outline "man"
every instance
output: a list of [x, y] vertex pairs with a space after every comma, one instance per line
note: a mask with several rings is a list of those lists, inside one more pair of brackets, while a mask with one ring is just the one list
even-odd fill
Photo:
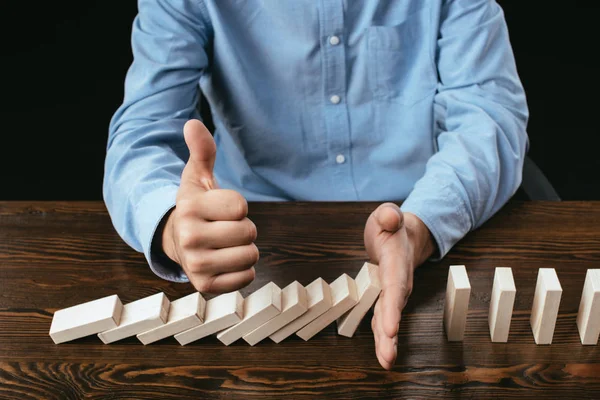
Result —
[[[257, 229], [247, 217], [247, 201], [296, 200], [373, 200], [383, 202], [365, 222], [364, 239], [369, 258], [380, 266], [384, 288], [375, 308], [372, 323], [378, 361], [389, 370], [396, 359], [397, 334], [402, 312], [412, 287], [414, 269], [427, 260], [439, 260], [467, 233], [481, 225], [503, 206], [518, 188], [527, 141], [526, 127], [528, 116], [525, 94], [518, 77], [502, 9], [492, 0], [246, 0], [139, 0], [139, 12], [133, 25], [132, 42], [134, 60], [126, 78], [125, 99], [110, 123], [104, 190], [105, 201], [117, 231], [128, 244], [145, 255], [152, 270], [163, 279], [190, 283], [201, 292], [218, 293], [242, 288], [253, 281], [259, 253], [254, 243]], [[200, 88], [210, 103], [215, 126], [214, 139], [202, 123], [197, 108]]]

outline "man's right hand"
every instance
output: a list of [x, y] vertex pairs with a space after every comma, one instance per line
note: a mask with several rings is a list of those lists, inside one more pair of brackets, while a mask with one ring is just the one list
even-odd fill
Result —
[[247, 202], [241, 194], [232, 190], [219, 189], [213, 174], [216, 152], [216, 146], [212, 136], [203, 123], [198, 120], [189, 120], [184, 127], [184, 137], [189, 150], [190, 156], [181, 176], [181, 183], [177, 195], [176, 206], [169, 215], [162, 233], [162, 247], [167, 256], [182, 267], [192, 284], [201, 293], [222, 293], [237, 290], [251, 283], [255, 276], [254, 266], [259, 258], [259, 251], [255, 244], [257, 229], [253, 222], [247, 218], [248, 208]]

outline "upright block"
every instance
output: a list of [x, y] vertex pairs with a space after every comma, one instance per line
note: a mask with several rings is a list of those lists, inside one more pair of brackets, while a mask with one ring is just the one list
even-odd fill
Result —
[[118, 326], [102, 332], [97, 335], [105, 344], [112, 343], [119, 340], [136, 335], [140, 333], [162, 325], [166, 323], [170, 304], [169, 299], [161, 292], [142, 299], [134, 301], [124, 305], [120, 322]]
[[583, 289], [576, 322], [579, 332], [582, 345], [597, 345], [600, 333], [600, 269], [588, 269]]
[[123, 308], [123, 304], [117, 295], [111, 295], [67, 308], [59, 310], [54, 313], [49, 333], [52, 340], [57, 344], [96, 334], [115, 327], [119, 324]]
[[491, 340], [493, 342], [508, 342], [509, 333], [513, 310], [516, 293], [516, 289], [511, 268], [496, 268], [493, 285], [489, 311], [488, 318]]
[[217, 338], [226, 345], [229, 345], [236, 341], [246, 334], [252, 331], [277, 315], [281, 313], [281, 289], [272, 281], [248, 296], [244, 301], [244, 318], [236, 324], [218, 333]]
[[356, 284], [354, 280], [346, 274], [343, 274], [330, 284], [331, 294], [333, 300], [333, 304], [331, 308], [301, 329], [296, 333], [299, 337], [306, 341], [328, 326], [357, 304], [358, 298]]
[[551, 344], [559, 309], [560, 302], [562, 294], [562, 288], [554, 268], [539, 268], [530, 321], [530, 323], [536, 344], [540, 345], [545, 344]]
[[470, 282], [464, 265], [450, 266], [448, 277], [444, 309], [444, 326], [447, 336], [447, 341], [462, 341], [464, 338], [464, 333], [466, 325], [471, 289]]
[[166, 324], [157, 327], [144, 332], [137, 335], [137, 338], [145, 345], [147, 345], [192, 328], [199, 325], [203, 322], [206, 302], [199, 292], [196, 292], [171, 302], [169, 309], [168, 318]]
[[182, 346], [216, 333], [236, 324], [243, 319], [244, 312], [243, 308], [244, 300], [239, 290], [217, 296], [207, 301], [205, 309], [204, 322], [197, 326], [177, 334], [174, 337]]
[[268, 337], [276, 343], [279, 343], [302, 328], [315, 319], [330, 309], [332, 305], [331, 290], [328, 284], [321, 278], [318, 278], [306, 286], [308, 308], [306, 312], [296, 319], [281, 328]]
[[365, 263], [355, 278], [357, 289], [358, 299], [358, 303], [341, 317], [337, 321], [337, 330], [339, 335], [348, 337], [352, 337], [360, 323], [368, 311], [374, 304], [378, 297], [381, 291], [381, 286], [379, 278], [379, 270], [378, 266], [370, 263]]
[[243, 336], [243, 339], [252, 346], [258, 343], [281, 328], [299, 317], [307, 311], [307, 297], [306, 288], [296, 281], [283, 288], [281, 293], [282, 301], [282, 312], [259, 327]]

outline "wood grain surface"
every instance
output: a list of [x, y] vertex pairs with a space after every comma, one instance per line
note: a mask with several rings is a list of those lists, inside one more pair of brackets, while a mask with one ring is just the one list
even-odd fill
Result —
[[[293, 336], [278, 345], [266, 340], [253, 347], [240, 340], [226, 348], [213, 336], [181, 347], [172, 337], [146, 346], [132, 338], [105, 346], [94, 336], [55, 346], [48, 334], [54, 311], [111, 294], [118, 294], [124, 303], [162, 291], [173, 300], [195, 291], [189, 284], [164, 281], [153, 274], [142, 255], [129, 248], [116, 233], [102, 202], [0, 202], [0, 399], [119, 399], [274, 398], [427, 399], [431, 398], [532, 399], [600, 399], [600, 346], [581, 346], [575, 321], [587, 268], [600, 268], [600, 202], [511, 202], [481, 228], [469, 234], [442, 261], [421, 266], [415, 276], [414, 290], [401, 320], [397, 365], [389, 373], [380, 367], [375, 356], [369, 312], [353, 338], [338, 336], [333, 324], [307, 342]], [[330, 282], [343, 273], [354, 276], [367, 259], [362, 240], [365, 220], [377, 203], [250, 203], [250, 217], [258, 226], [258, 246], [261, 252], [256, 281], [241, 291], [245, 296], [272, 280], [282, 288], [294, 280], [306, 285], [319, 276]], [[542, 267], [555, 267], [564, 290], [552, 345], [536, 346], [528, 324], [538, 268]], [[464, 263], [473, 287], [464, 342], [448, 343], [441, 323], [448, 266]], [[517, 289], [515, 308], [508, 343], [491, 343], [487, 321], [494, 267], [512, 267]]]

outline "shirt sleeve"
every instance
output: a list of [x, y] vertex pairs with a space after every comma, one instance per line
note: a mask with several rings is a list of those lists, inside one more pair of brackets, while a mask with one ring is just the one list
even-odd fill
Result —
[[103, 186], [103, 197], [114, 227], [123, 240], [134, 249], [144, 254], [153, 272], [165, 279], [175, 281], [187, 281], [186, 277], [180, 268], [175, 269], [161, 264], [151, 251], [152, 238], [162, 218], [174, 205], [182, 171], [189, 154], [183, 138], [183, 125], [191, 118], [198, 118], [199, 80], [208, 63], [206, 48], [211, 32], [206, 10], [202, 2], [195, 0], [138, 0], [138, 13], [134, 20], [131, 37], [133, 61], [126, 75], [123, 102], [110, 120]]
[[503, 11], [494, 0], [450, 0], [443, 3], [436, 56], [439, 78], [439, 89], [434, 100], [436, 153], [428, 161], [424, 175], [418, 181], [401, 207], [406, 212], [414, 213], [427, 225], [437, 243], [438, 253], [433, 260], [442, 259], [452, 247], [470, 231], [479, 227], [498, 211], [515, 193], [521, 182], [524, 157], [529, 144], [526, 129], [529, 114], [524, 91], [518, 75]]

